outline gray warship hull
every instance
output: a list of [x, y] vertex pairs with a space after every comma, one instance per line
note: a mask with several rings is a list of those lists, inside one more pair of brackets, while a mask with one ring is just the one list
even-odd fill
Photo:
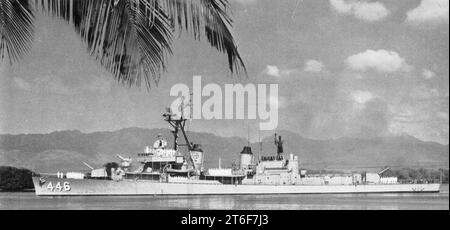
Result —
[[207, 195], [224, 194], [229, 195], [252, 194], [330, 194], [373, 193], [414, 193], [439, 192], [440, 184], [377, 184], [355, 185], [273, 185], [240, 184], [236, 185], [232, 184], [208, 183], [200, 181], [188, 182], [158, 182], [146, 180], [129, 180], [125, 179], [120, 181], [91, 179], [74, 179], [46, 178], [44, 182], [41, 177], [33, 177], [36, 195], [41, 196], [81, 196], [130, 195]]

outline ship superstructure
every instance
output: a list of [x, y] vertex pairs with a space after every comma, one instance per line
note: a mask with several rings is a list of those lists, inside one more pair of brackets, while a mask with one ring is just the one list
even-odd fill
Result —
[[[108, 163], [103, 168], [95, 169], [90, 166], [91, 171], [87, 173], [75, 172], [59, 173], [32, 178], [37, 195], [178, 195], [201, 194], [290, 194], [313, 193], [359, 193], [382, 192], [439, 192], [440, 184], [400, 184], [396, 177], [383, 177], [384, 170], [377, 173], [357, 173], [342, 175], [309, 175], [306, 170], [300, 169], [298, 157], [291, 153], [286, 158], [283, 153], [283, 139], [275, 134], [276, 154], [265, 156], [255, 157], [250, 146], [244, 146], [240, 154], [239, 166], [230, 168], [213, 168], [205, 169], [203, 164], [205, 156], [201, 144], [190, 142], [185, 129], [187, 120], [183, 115], [179, 116], [168, 110], [163, 115], [164, 120], [172, 126], [172, 133], [174, 137], [173, 147], [169, 148], [166, 140], [160, 134], [151, 147], [146, 146], [143, 152], [137, 154], [135, 158], [118, 156], [121, 160], [120, 164]], [[180, 132], [183, 137], [184, 143], [178, 143]]]

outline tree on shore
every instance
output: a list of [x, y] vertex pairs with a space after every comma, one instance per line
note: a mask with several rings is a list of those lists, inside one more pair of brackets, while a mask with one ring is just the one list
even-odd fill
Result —
[[204, 39], [214, 48], [218, 51], [226, 54], [231, 73], [239, 76], [246, 75], [246, 69], [239, 53], [230, 29], [232, 21], [229, 15], [229, 4], [227, 0], [33, 0], [0, 0], [0, 61], [8, 60], [10, 64], [18, 61], [31, 49], [34, 29], [35, 11], [39, 10], [56, 18], [65, 20], [74, 27], [76, 31], [87, 45], [87, 51], [106, 69], [113, 74], [114, 78], [119, 82], [129, 86], [140, 86], [142, 82], [148, 89], [153, 82], [157, 84], [162, 73], [166, 71], [166, 57], [172, 53], [171, 47], [174, 36], [182, 32], [187, 32], [196, 40]]
[[[383, 173], [383, 177], [397, 177], [400, 182], [410, 183], [413, 182], [425, 183], [426, 182], [433, 182], [438, 183], [442, 178], [442, 183], [447, 184], [449, 183], [449, 169], [429, 169], [421, 168], [417, 169], [411, 168], [402, 168], [400, 169], [391, 169]], [[344, 171], [334, 170], [308, 170], [308, 174], [344, 174]], [[359, 173], [358, 171], [354, 173]]]
[[20, 191], [26, 189], [31, 189], [35, 186], [33, 186], [32, 178], [33, 172], [27, 169], [22, 168], [18, 168], [7, 166], [0, 166], [0, 190], [3, 191]]

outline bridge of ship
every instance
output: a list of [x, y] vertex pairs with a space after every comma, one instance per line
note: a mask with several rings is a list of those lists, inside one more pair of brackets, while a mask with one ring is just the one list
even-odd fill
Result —
[[150, 149], [148, 152], [144, 153], [138, 153], [137, 161], [142, 163], [153, 162], [161, 162], [180, 163], [184, 163], [184, 155], [178, 151], [171, 149]]

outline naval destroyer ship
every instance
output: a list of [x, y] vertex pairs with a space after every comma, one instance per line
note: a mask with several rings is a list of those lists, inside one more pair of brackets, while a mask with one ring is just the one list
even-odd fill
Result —
[[[169, 109], [162, 117], [173, 127], [174, 142], [172, 148], [168, 148], [167, 143], [160, 134], [153, 146], [147, 147], [133, 159], [119, 156], [121, 163], [110, 163], [101, 168], [96, 169], [86, 164], [91, 168], [90, 172], [58, 172], [54, 174], [43, 174], [33, 177], [33, 181], [36, 195], [42, 196], [99, 195], [196, 195], [219, 194], [306, 194], [347, 193], [374, 193], [439, 192], [440, 184], [436, 183], [418, 184], [400, 183], [396, 177], [384, 177], [383, 174], [388, 168], [376, 173], [358, 173], [335, 175], [309, 175], [306, 170], [300, 169], [298, 157], [290, 153], [286, 158], [283, 154], [283, 140], [275, 134], [275, 143], [278, 151], [271, 156], [261, 156], [256, 159], [249, 145], [245, 146], [240, 153], [240, 165], [230, 168], [213, 168], [205, 169], [203, 165], [205, 154], [200, 144], [191, 143], [185, 130], [187, 118], [173, 114]], [[184, 143], [178, 143], [180, 131], [184, 139]]]

